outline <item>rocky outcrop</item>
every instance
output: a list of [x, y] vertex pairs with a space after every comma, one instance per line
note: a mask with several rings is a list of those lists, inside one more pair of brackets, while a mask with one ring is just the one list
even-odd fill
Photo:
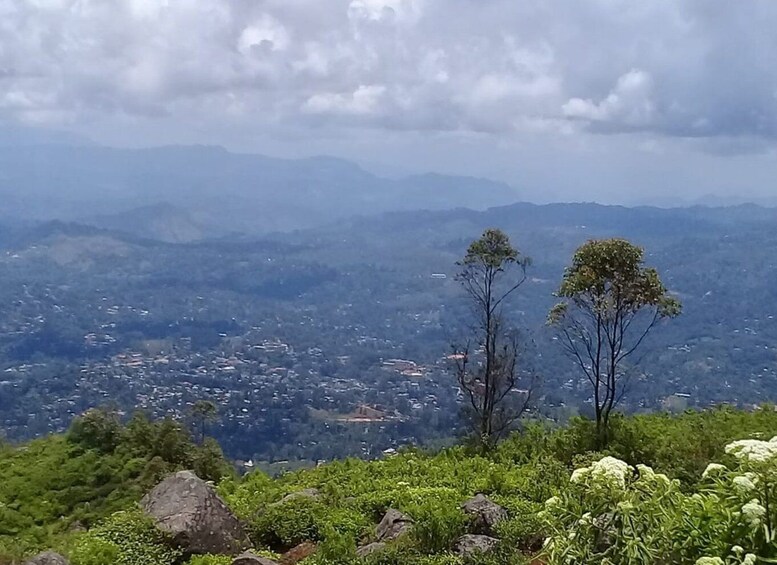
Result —
[[68, 559], [59, 554], [51, 551], [47, 551], [37, 555], [26, 561], [24, 565], [69, 565]]
[[495, 534], [495, 527], [499, 522], [508, 518], [508, 514], [506, 509], [492, 501], [482, 494], [479, 494], [463, 503], [461, 507], [464, 512], [470, 517], [471, 523], [470, 529], [473, 534], [477, 534], [489, 536]]
[[256, 555], [250, 552], [246, 552], [238, 556], [232, 561], [232, 565], [279, 565], [276, 561]]
[[368, 556], [374, 553], [384, 550], [386, 547], [386, 543], [380, 542], [375, 542], [362, 546], [357, 549], [356, 553], [359, 558], [363, 558]]
[[462, 557], [466, 557], [478, 553], [486, 553], [494, 549], [501, 541], [491, 536], [467, 534], [458, 539], [455, 545], [455, 552]]
[[380, 523], [378, 524], [376, 532], [378, 541], [385, 542], [394, 540], [409, 532], [413, 525], [413, 520], [408, 516], [395, 509], [389, 509], [384, 516]]
[[236, 555], [249, 546], [248, 538], [240, 522], [216, 493], [213, 488], [190, 471], [181, 471], [166, 478], [141, 500], [142, 509], [154, 519], [158, 527], [170, 535], [175, 545], [183, 550], [185, 554], [217, 554]]

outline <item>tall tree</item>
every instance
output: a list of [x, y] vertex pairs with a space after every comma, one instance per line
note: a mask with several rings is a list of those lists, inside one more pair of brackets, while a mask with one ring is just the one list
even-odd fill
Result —
[[[461, 268], [456, 277], [464, 289], [473, 308], [475, 320], [472, 326], [472, 335], [463, 348], [453, 346], [458, 384], [469, 401], [472, 416], [473, 430], [483, 450], [489, 449], [506, 433], [529, 406], [532, 386], [522, 393], [515, 389], [519, 376], [517, 365], [518, 343], [515, 332], [508, 325], [502, 313], [505, 302], [526, 280], [526, 269], [531, 261], [512, 246], [507, 235], [499, 229], [487, 229], [480, 238], [470, 244], [464, 258], [456, 264]], [[470, 350], [473, 342], [477, 345], [476, 351]]]
[[642, 344], [650, 331], [661, 319], [674, 317], [680, 314], [681, 306], [678, 300], [669, 295], [656, 269], [644, 266], [644, 250], [624, 239], [590, 240], [575, 251], [571, 266], [566, 269], [557, 296], [562, 299], [550, 312], [548, 322], [558, 329], [561, 342], [591, 386], [595, 410], [597, 447], [602, 447], [607, 443], [610, 417], [613, 409], [622, 397], [628, 372], [627, 361]]
[[192, 407], [191, 414], [199, 433], [199, 444], [203, 446], [205, 439], [207, 424], [216, 420], [218, 413], [216, 405], [213, 402], [205, 400], [197, 400]]

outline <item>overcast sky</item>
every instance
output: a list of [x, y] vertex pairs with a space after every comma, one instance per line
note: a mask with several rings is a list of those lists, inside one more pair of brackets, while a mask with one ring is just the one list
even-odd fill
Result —
[[70, 130], [109, 145], [138, 146], [196, 142], [285, 156], [328, 154], [354, 159], [382, 173], [427, 170], [486, 176], [509, 181], [534, 200], [595, 200], [626, 203], [691, 201], [707, 193], [739, 199], [777, 195], [777, 1], [648, 0], [0, 0], [0, 123]]

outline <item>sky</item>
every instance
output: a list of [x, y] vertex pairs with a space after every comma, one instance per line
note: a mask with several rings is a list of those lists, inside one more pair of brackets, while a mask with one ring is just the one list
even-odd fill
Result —
[[352, 159], [381, 174], [432, 171], [488, 177], [511, 183], [529, 200], [670, 204], [710, 201], [777, 200], [777, 3], [772, 0], [713, 1], [699, 0], [245, 0], [0, 0], [0, 126], [71, 131], [103, 144], [130, 147], [198, 143], [222, 145], [232, 150], [290, 157], [325, 154]]

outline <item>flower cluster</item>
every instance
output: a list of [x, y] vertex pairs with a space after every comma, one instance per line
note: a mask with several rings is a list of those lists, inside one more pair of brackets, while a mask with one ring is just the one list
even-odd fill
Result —
[[612, 485], [615, 485], [621, 488], [625, 488], [626, 480], [632, 469], [628, 464], [623, 461], [613, 457], [607, 456], [587, 467], [576, 469], [573, 473], [570, 480], [574, 483], [578, 483], [582, 482], [589, 476], [597, 481]]
[[717, 463], [711, 463], [707, 465], [707, 466], [702, 475], [702, 478], [708, 478], [713, 475], [723, 472], [727, 470], [725, 466], [721, 464]]
[[757, 499], [754, 499], [742, 506], [741, 512], [743, 517], [749, 522], [752, 527], [758, 527], [766, 514], [766, 509], [761, 505]]
[[769, 441], [755, 440], [756, 439], [739, 440], [728, 444], [725, 449], [727, 454], [732, 454], [739, 459], [755, 463], [765, 463], [777, 459], [777, 435]]
[[756, 489], [756, 484], [758, 481], [757, 477], [751, 473], [747, 473], [741, 476], [737, 476], [733, 478], [733, 483], [737, 490], [741, 492], [748, 492], [752, 491]]

